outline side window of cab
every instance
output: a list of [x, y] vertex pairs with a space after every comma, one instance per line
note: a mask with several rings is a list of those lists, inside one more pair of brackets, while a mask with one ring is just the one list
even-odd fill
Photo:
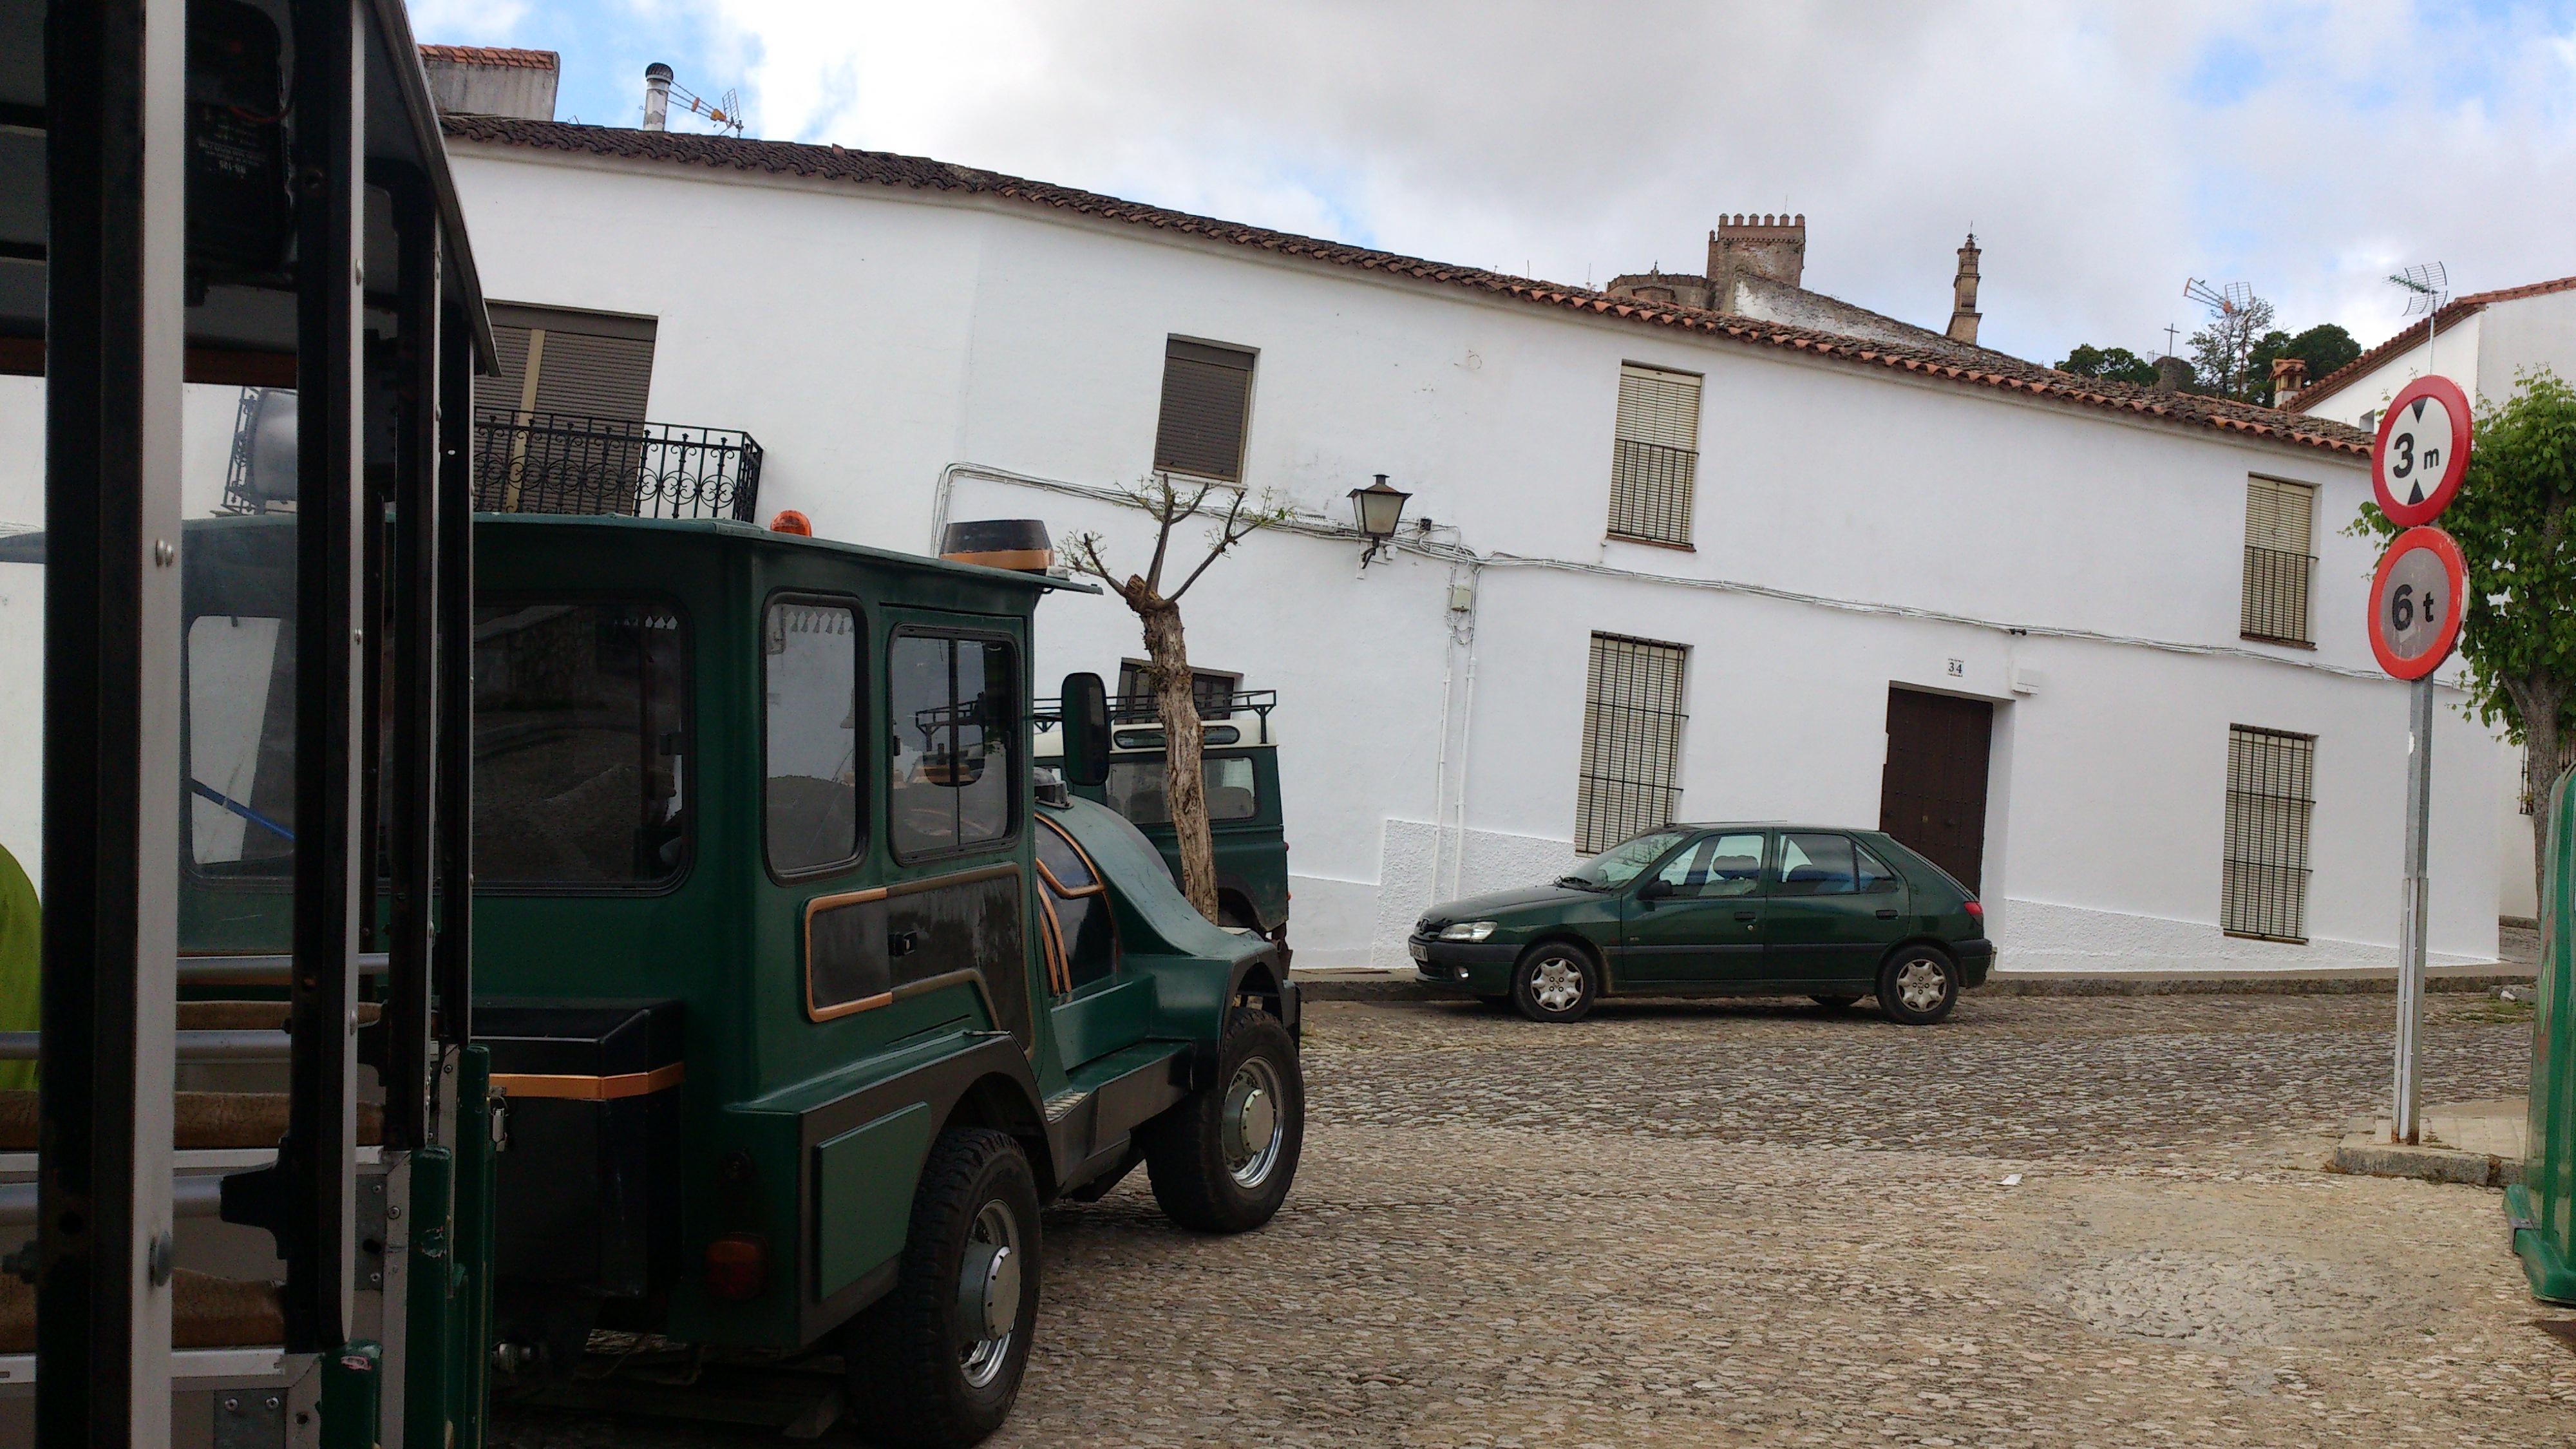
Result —
[[1011, 642], [984, 637], [906, 630], [896, 634], [888, 650], [889, 753], [887, 763], [888, 834], [896, 859], [905, 862], [980, 851], [1015, 836], [1021, 795], [1019, 745], [1023, 724], [1018, 653]]
[[771, 871], [781, 877], [818, 873], [854, 861], [861, 848], [860, 786], [858, 777], [860, 628], [858, 608], [851, 600], [787, 596], [772, 601], [763, 617], [764, 843]]

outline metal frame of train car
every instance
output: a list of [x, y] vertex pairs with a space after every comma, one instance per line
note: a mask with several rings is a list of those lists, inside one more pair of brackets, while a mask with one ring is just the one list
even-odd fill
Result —
[[[490, 1129], [468, 1040], [468, 817], [469, 379], [493, 346], [425, 78], [400, 0], [0, 0], [0, 192], [43, 199], [41, 236], [0, 236], [0, 370], [46, 378], [42, 1017], [36, 1041], [0, 1044], [40, 1063], [33, 1184], [0, 1185], [0, 1227], [35, 1228], [1, 1287], [32, 1312], [32, 1354], [0, 1363], [0, 1406], [46, 1445], [479, 1443], [482, 1218], [474, 1209], [490, 1171]], [[183, 804], [182, 575], [199, 531], [182, 528], [179, 482], [182, 382], [295, 387], [301, 415], [292, 478], [293, 849], [289, 951], [261, 959], [191, 957], [177, 925]], [[257, 1060], [286, 1087], [277, 1151], [191, 1148], [177, 1074], [209, 1056]], [[276, 1028], [182, 1030], [182, 985], [266, 986]], [[283, 1282], [226, 1280], [191, 1268], [208, 1234], [258, 1232]], [[381, 1097], [382, 1144], [360, 1147], [362, 1024]], [[380, 928], [369, 841], [387, 842], [391, 883]]]
[[[511, 1150], [502, 1157], [496, 1355], [542, 1382], [574, 1362], [593, 1327], [646, 1332], [705, 1346], [795, 1350], [838, 1340], [871, 1429], [934, 1444], [978, 1439], [1006, 1415], [1027, 1355], [1040, 1269], [1037, 1206], [1058, 1195], [1097, 1196], [1142, 1162], [1170, 1215], [1199, 1230], [1240, 1231], [1266, 1222], [1290, 1187], [1302, 1131], [1296, 992], [1270, 943], [1217, 928], [1187, 908], [1150, 843], [1106, 808], [1032, 785], [1029, 663], [1034, 608], [1058, 580], [708, 521], [486, 514], [477, 522], [477, 1031], [509, 1096]], [[1095, 784], [1107, 764], [1106, 708], [1096, 676], [1075, 677], [1097, 723], [1073, 747]]]

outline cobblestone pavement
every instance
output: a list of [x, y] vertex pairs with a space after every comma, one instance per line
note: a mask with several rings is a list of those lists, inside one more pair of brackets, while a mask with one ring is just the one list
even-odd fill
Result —
[[[1038, 1349], [1014, 1418], [994, 1445], [1704, 1445], [2561, 1444], [2576, 1442], [2576, 1358], [2530, 1322], [2572, 1316], [2529, 1301], [2505, 1242], [2497, 1193], [2320, 1172], [2344, 1119], [2380, 1108], [2389, 1069], [2389, 997], [1977, 998], [1946, 1025], [1923, 1031], [1783, 1003], [1613, 1004], [1575, 1028], [1540, 1028], [1466, 1004], [1321, 1002], [1309, 1011], [1307, 1158], [1286, 1212], [1260, 1235], [1192, 1238], [1166, 1225], [1138, 1177], [1095, 1205], [1051, 1210]], [[2427, 1037], [2431, 1101], [2520, 1093], [2529, 1027], [2482, 998], [2435, 998]], [[521, 1446], [779, 1443], [696, 1428], [523, 1413], [503, 1417], [501, 1441]]]

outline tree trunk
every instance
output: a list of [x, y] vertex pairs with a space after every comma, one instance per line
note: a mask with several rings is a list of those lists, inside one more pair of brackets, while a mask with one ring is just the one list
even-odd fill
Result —
[[2536, 681], [2512, 692], [2521, 711], [2528, 762], [2526, 776], [2534, 839], [2535, 915], [2547, 912], [2547, 836], [2550, 822], [2549, 793], [2560, 771], [2569, 763], [2559, 717], [2563, 702], [2561, 690]]
[[1204, 789], [1202, 724], [1194, 697], [1181, 617], [1177, 605], [1161, 600], [1141, 612], [1144, 641], [1154, 675], [1157, 708], [1166, 743], [1166, 798], [1169, 817], [1178, 839], [1182, 891], [1192, 906], [1213, 923], [1220, 921], [1215, 865]]

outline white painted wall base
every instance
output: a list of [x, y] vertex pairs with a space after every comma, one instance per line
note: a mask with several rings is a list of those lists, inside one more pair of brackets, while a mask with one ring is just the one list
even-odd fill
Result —
[[1552, 838], [1486, 830], [1442, 831], [1429, 822], [1390, 817], [1384, 821], [1381, 872], [1367, 964], [1390, 968], [1411, 966], [1405, 942], [1421, 912], [1438, 902], [1544, 883], [1572, 869], [1579, 861], [1570, 838]]
[[[1997, 914], [1998, 970], [2007, 972], [2268, 971], [2393, 968], [2396, 962], [2394, 901], [2390, 910], [2390, 941], [2368, 942], [2313, 938], [2301, 945], [2228, 937], [2215, 924], [2083, 908], [2032, 900], [2008, 899]], [[2432, 952], [2428, 960], [2435, 965], [2479, 964], [2491, 958]]]

